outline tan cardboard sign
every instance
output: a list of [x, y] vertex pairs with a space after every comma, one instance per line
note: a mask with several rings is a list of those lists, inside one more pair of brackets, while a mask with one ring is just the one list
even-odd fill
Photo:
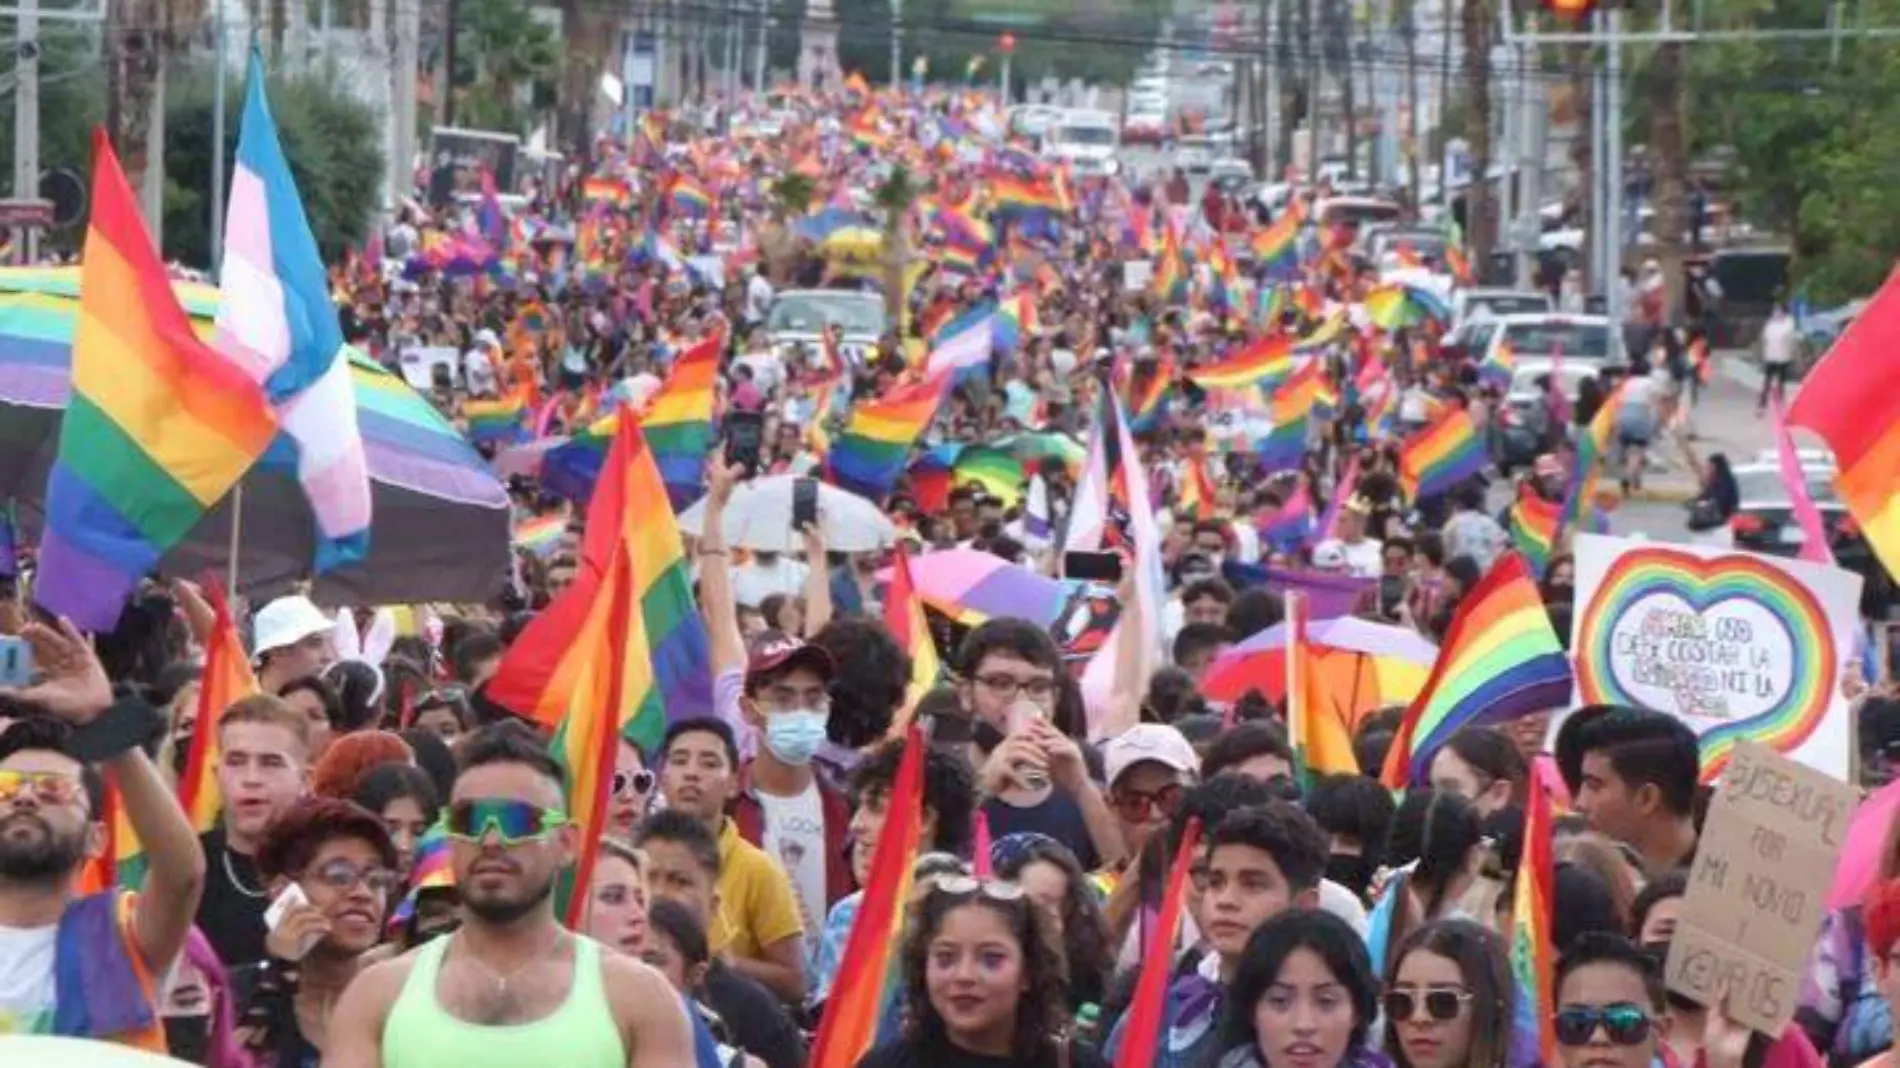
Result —
[[1666, 966], [1667, 988], [1711, 1007], [1724, 1005], [1732, 1019], [1766, 1035], [1778, 1036], [1794, 1015], [1800, 977], [1813, 947], [1837, 861], [1858, 796], [1851, 787], [1753, 742], [1738, 743], [1719, 781], [1702, 834]]

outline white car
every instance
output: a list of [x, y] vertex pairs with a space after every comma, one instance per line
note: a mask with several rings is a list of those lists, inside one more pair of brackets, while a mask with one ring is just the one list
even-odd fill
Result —
[[1574, 360], [1602, 367], [1622, 367], [1627, 365], [1620, 331], [1613, 330], [1607, 317], [1596, 315], [1568, 315], [1552, 313], [1534, 313], [1497, 316], [1474, 324], [1481, 331], [1489, 323], [1489, 335], [1478, 354], [1481, 361], [1490, 358], [1498, 347], [1508, 341], [1519, 360], [1532, 356], [1551, 356], [1559, 353], [1565, 362]]
[[1178, 139], [1173, 163], [1191, 175], [1202, 175], [1210, 172], [1214, 159], [1214, 152], [1210, 139], [1200, 136], [1189, 136]]
[[855, 367], [862, 367], [875, 354], [877, 345], [887, 327], [885, 303], [882, 295], [868, 291], [827, 290], [789, 290], [778, 293], [766, 317], [765, 327], [775, 348], [785, 355], [801, 345], [816, 350], [827, 327], [834, 324], [841, 326], [840, 355]]
[[1494, 287], [1467, 287], [1458, 290], [1452, 297], [1453, 325], [1458, 326], [1480, 314], [1492, 316], [1547, 313], [1554, 310], [1548, 294], [1540, 290], [1522, 290]]
[[1108, 112], [1075, 110], [1064, 113], [1047, 127], [1042, 140], [1043, 151], [1055, 159], [1068, 162], [1076, 176], [1089, 177], [1113, 175], [1120, 169], [1116, 154], [1120, 143], [1119, 129]]

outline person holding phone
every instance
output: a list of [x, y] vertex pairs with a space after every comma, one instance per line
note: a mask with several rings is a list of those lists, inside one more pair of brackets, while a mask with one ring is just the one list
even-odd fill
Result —
[[312, 796], [298, 803], [274, 821], [257, 857], [259, 871], [268, 881], [273, 903], [267, 915], [266, 958], [250, 970], [250, 991], [240, 1012], [240, 1040], [259, 1068], [300, 1068], [323, 1056], [333, 1009], [361, 967], [366, 953], [378, 944], [390, 902], [403, 884], [397, 851], [380, 817], [350, 801]]

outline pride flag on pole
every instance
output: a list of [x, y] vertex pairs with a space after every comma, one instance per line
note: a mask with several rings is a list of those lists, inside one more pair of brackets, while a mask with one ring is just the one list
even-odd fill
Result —
[[1550, 934], [1554, 908], [1553, 813], [1550, 764], [1541, 760], [1532, 766], [1526, 802], [1522, 852], [1514, 884], [1508, 951], [1511, 974], [1515, 989], [1511, 1065], [1558, 1064], [1553, 1021], [1556, 1013], [1555, 984], [1555, 953]]
[[317, 532], [315, 562], [317, 571], [363, 559], [368, 554], [372, 506], [368, 468], [339, 318], [331, 300], [327, 273], [284, 153], [266, 95], [263, 61], [253, 48], [227, 212], [220, 276], [221, 294], [213, 344], [224, 357], [262, 384], [295, 452], [298, 477], [313, 513]]
[[259, 691], [223, 593], [218, 587], [210, 586], [203, 592], [215, 612], [213, 630], [207, 641], [192, 739], [178, 787], [179, 800], [197, 833], [206, 834], [217, 826], [223, 802], [215, 773], [221, 759], [219, 728], [222, 717], [232, 704]]
[[905, 730], [918, 703], [937, 683], [941, 674], [941, 667], [922, 602], [911, 573], [909, 553], [900, 542], [894, 557], [891, 576], [883, 607], [884, 622], [910, 658], [911, 670], [903, 705], [893, 727], [892, 735]]
[[196, 336], [139, 215], [137, 203], [103, 130], [94, 130], [93, 206], [82, 254], [79, 307], [72, 348], [72, 388], [48, 481], [36, 597], [41, 606], [88, 630], [111, 631], [129, 594], [261, 458], [277, 435], [277, 422], [263, 390], [240, 367]]

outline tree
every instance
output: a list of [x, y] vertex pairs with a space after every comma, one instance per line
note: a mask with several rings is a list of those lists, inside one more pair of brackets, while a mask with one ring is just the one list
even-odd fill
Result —
[[[360, 246], [377, 209], [385, 164], [380, 120], [365, 106], [316, 76], [271, 78], [266, 84], [284, 150], [324, 259], [338, 259], [347, 246]], [[168, 103], [164, 242], [166, 256], [197, 265], [211, 264], [210, 212], [223, 209], [210, 203], [213, 86], [211, 71], [199, 69], [181, 84], [175, 83]], [[227, 128], [223, 150], [228, 167], [237, 145], [244, 86], [240, 77], [227, 82]]]
[[459, 0], [454, 91], [457, 95], [457, 125], [526, 135], [537, 114], [554, 105], [563, 52], [553, 29], [535, 17], [524, 0]]
[[1462, 0], [1462, 37], [1467, 110], [1466, 135], [1470, 148], [1472, 176], [1466, 191], [1465, 228], [1473, 261], [1481, 272], [1488, 265], [1496, 236], [1496, 221], [1489, 173], [1492, 155], [1491, 45], [1496, 13], [1491, 0]]
[[903, 285], [903, 277], [911, 256], [908, 223], [910, 212], [919, 192], [906, 166], [897, 163], [892, 169], [887, 179], [874, 190], [873, 202], [882, 214], [884, 223], [883, 256], [883, 277], [888, 318], [891, 323], [901, 323], [906, 294]]

